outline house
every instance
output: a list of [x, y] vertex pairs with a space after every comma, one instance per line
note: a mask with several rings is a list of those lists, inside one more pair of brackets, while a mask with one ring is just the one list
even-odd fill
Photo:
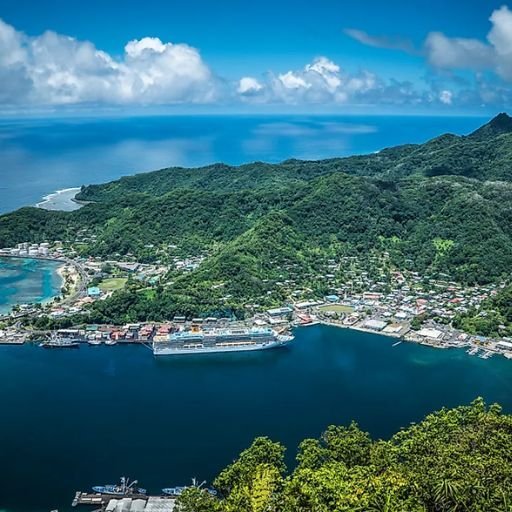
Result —
[[512, 343], [510, 342], [504, 341], [500, 341], [496, 343], [496, 348], [506, 350], [512, 351]]
[[290, 314], [293, 312], [292, 308], [288, 307], [283, 307], [279, 308], [271, 309], [267, 310], [267, 314], [272, 317], [285, 316]]

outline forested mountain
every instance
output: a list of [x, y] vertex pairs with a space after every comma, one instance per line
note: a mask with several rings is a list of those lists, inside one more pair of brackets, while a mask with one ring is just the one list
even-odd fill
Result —
[[216, 478], [214, 484], [221, 494], [215, 498], [199, 488], [190, 488], [179, 498], [177, 510], [181, 512], [254, 512], [272, 511], [289, 512], [381, 512], [442, 512], [454, 511], [509, 512], [512, 508], [512, 417], [501, 413], [499, 405], [486, 406], [480, 398], [470, 405], [432, 413], [421, 422], [397, 433], [389, 440], [374, 441], [354, 424], [347, 427], [330, 426], [319, 439], [306, 439], [299, 445], [296, 469], [290, 474], [286, 472], [283, 446], [266, 438], [259, 438]]
[[291, 160], [278, 164], [253, 163], [236, 167], [218, 164], [196, 169], [173, 168], [127, 177], [105, 184], [82, 187], [78, 198], [91, 203], [74, 212], [50, 212], [34, 208], [24, 208], [0, 217], [0, 248], [24, 241], [75, 240], [80, 233], [85, 240], [95, 240], [81, 246], [84, 254], [104, 256], [132, 254], [139, 259], [149, 261], [161, 258], [170, 243], [186, 251], [209, 255], [198, 270], [175, 280], [172, 291], [193, 308], [198, 299], [194, 294], [204, 286], [222, 287], [227, 296], [237, 296], [237, 303], [253, 300], [266, 290], [265, 279], [273, 281], [292, 267], [296, 280], [309, 273], [318, 258], [348, 256], [363, 258], [385, 252], [396, 267], [445, 273], [457, 281], [468, 283], [483, 283], [508, 278], [512, 267], [512, 118], [501, 114], [469, 136], [443, 135], [424, 144], [399, 146], [374, 154], [314, 162]]

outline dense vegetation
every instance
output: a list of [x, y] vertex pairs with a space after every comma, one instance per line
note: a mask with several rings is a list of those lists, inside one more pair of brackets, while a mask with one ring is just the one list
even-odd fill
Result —
[[284, 447], [266, 438], [259, 438], [216, 478], [214, 484], [221, 496], [215, 499], [197, 487], [187, 490], [179, 501], [178, 510], [184, 512], [428, 512], [461, 511], [484, 512], [512, 512], [512, 416], [503, 414], [498, 404], [487, 407], [480, 398], [468, 406], [442, 410], [428, 416], [421, 422], [397, 433], [389, 440], [373, 440], [355, 424], [345, 427], [331, 426], [317, 439], [306, 439], [299, 445], [296, 469], [288, 475], [284, 462]]
[[150, 296], [128, 292], [113, 300], [125, 302], [125, 318], [133, 319], [135, 314], [157, 318], [164, 309], [193, 314], [220, 308], [235, 311], [250, 302], [279, 303], [280, 296], [275, 281], [291, 278], [300, 286], [315, 287], [315, 267], [318, 261], [345, 256], [362, 258], [386, 252], [395, 267], [448, 274], [451, 278], [464, 283], [485, 283], [509, 278], [512, 265], [512, 121], [505, 113], [500, 115], [469, 136], [444, 135], [422, 145], [408, 145], [384, 150], [376, 154], [314, 162], [291, 160], [276, 165], [256, 163], [235, 167], [218, 164], [198, 169], [173, 168], [124, 178], [107, 184], [83, 187], [78, 198], [92, 202], [76, 212], [50, 212], [33, 208], [25, 208], [0, 217], [0, 247], [12, 246], [16, 242], [54, 240], [84, 241], [79, 248], [84, 255], [134, 257], [141, 261], [165, 260], [170, 243], [186, 254], [203, 254], [208, 256], [199, 269], [185, 276], [171, 276], [161, 293]]

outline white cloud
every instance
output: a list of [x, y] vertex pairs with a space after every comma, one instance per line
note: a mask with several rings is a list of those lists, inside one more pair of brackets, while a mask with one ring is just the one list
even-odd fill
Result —
[[368, 46], [387, 49], [404, 51], [408, 53], [414, 54], [418, 53], [418, 51], [410, 40], [402, 38], [393, 38], [385, 36], [377, 36], [371, 35], [362, 30], [349, 28], [344, 30], [345, 34], [359, 42]]
[[237, 92], [242, 95], [251, 94], [257, 93], [263, 89], [263, 87], [260, 82], [256, 79], [252, 77], [244, 77], [240, 79], [238, 87]]
[[453, 100], [453, 93], [449, 90], [442, 90], [439, 94], [439, 98], [440, 102], [446, 105], [451, 105]]
[[125, 47], [125, 51], [128, 56], [134, 58], [140, 57], [146, 51], [158, 53], [163, 53], [167, 46], [163, 44], [159, 38], [145, 37], [140, 40], [133, 40], [127, 43]]
[[334, 90], [340, 86], [341, 82], [339, 75], [340, 71], [340, 67], [336, 64], [325, 57], [319, 57], [311, 64], [306, 65], [305, 70], [306, 74], [311, 72], [316, 73], [324, 80], [326, 84], [329, 89]]
[[214, 100], [217, 93], [216, 79], [196, 49], [184, 44], [163, 43], [159, 38], [146, 38], [131, 41], [126, 45], [124, 54], [118, 59], [96, 48], [91, 42], [82, 41], [50, 31], [36, 37], [29, 37], [0, 20], [0, 102], [6, 104], [55, 105], [81, 103], [108, 103], [112, 104], [139, 103], [157, 103], [206, 102]]
[[[204, 61], [198, 50], [186, 44], [176, 44], [153, 37], [145, 37], [127, 42], [121, 55], [112, 55], [97, 48], [92, 42], [79, 40], [50, 31], [37, 36], [29, 36], [0, 20], [0, 108], [5, 111], [16, 111], [19, 107], [35, 109], [64, 105], [85, 104], [94, 108], [99, 105], [158, 105], [227, 102], [249, 105], [274, 104], [299, 105], [348, 105], [358, 107], [381, 105], [405, 106], [432, 105], [470, 106], [488, 105], [509, 107], [512, 103], [512, 13], [505, 5], [490, 15], [491, 26], [486, 40], [450, 37], [440, 32], [431, 32], [426, 38], [421, 51], [431, 67], [443, 73], [431, 73], [420, 82], [399, 81], [377, 75], [369, 70], [349, 71], [325, 56], [319, 56], [301, 68], [270, 71], [265, 77], [243, 76], [239, 80], [229, 81], [218, 78]], [[370, 46], [396, 49], [412, 53], [418, 53], [410, 41], [395, 38], [375, 37], [354, 28], [345, 32], [355, 39]], [[467, 75], [454, 70], [474, 70], [473, 82]]]
[[512, 52], [512, 13], [507, 6], [502, 6], [501, 8], [494, 11], [493, 12], [490, 18], [493, 26], [488, 35], [488, 39], [494, 47], [497, 54], [500, 55], [510, 56]]
[[489, 70], [495, 72], [498, 76], [507, 81], [512, 81], [512, 13], [506, 5], [493, 11], [489, 19], [492, 25], [487, 37], [487, 43], [473, 38], [452, 38], [438, 32], [432, 32], [427, 36], [424, 47], [427, 60], [433, 67], [445, 69], [467, 69], [475, 71]]
[[320, 56], [300, 69], [287, 71], [276, 76], [271, 74], [268, 80], [263, 87], [265, 94], [246, 100], [262, 102], [262, 98], [268, 103], [283, 103], [292, 105], [303, 104], [367, 105], [374, 104], [417, 104], [423, 101], [440, 101], [437, 97], [429, 100], [427, 95], [414, 89], [411, 83], [406, 82], [386, 81], [371, 72], [364, 70], [354, 73], [346, 72], [336, 63], [324, 56]]
[[307, 89], [311, 87], [311, 84], [308, 83], [300, 76], [291, 71], [279, 75], [278, 79], [284, 88], [289, 89]]
[[439, 32], [432, 32], [427, 37], [424, 45], [427, 58], [430, 64], [435, 67], [444, 68], [466, 68], [478, 70], [488, 68], [494, 57], [492, 49], [487, 45], [475, 39], [457, 38], [450, 38]]

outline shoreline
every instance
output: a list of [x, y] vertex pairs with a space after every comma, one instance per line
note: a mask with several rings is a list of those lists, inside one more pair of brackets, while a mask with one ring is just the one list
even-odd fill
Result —
[[42, 197], [42, 200], [35, 204], [35, 207], [49, 211], [71, 211], [79, 209], [83, 204], [73, 198], [75, 197], [81, 189], [81, 187], [71, 187], [69, 188], [59, 189]]
[[[357, 326], [348, 326], [333, 322], [322, 320], [318, 320], [316, 324], [310, 325], [320, 325], [330, 327], [340, 328], [367, 333], [369, 334], [397, 339], [397, 344], [404, 342], [431, 348], [434, 349], [443, 349], [441, 350], [454, 349], [462, 350], [473, 347], [476, 345], [469, 343], [463, 344], [459, 346], [453, 345], [445, 345], [432, 343], [425, 339], [423, 340], [412, 337], [408, 337], [407, 335], [411, 330], [410, 328], [402, 334], [394, 333], [390, 333], [379, 331]], [[511, 359], [508, 353], [497, 351], [494, 349], [490, 350], [489, 347], [485, 347], [479, 346], [478, 349], [491, 352], [495, 355], [500, 355], [507, 359]], [[299, 325], [296, 327], [308, 327], [308, 325], [304, 326]]]

